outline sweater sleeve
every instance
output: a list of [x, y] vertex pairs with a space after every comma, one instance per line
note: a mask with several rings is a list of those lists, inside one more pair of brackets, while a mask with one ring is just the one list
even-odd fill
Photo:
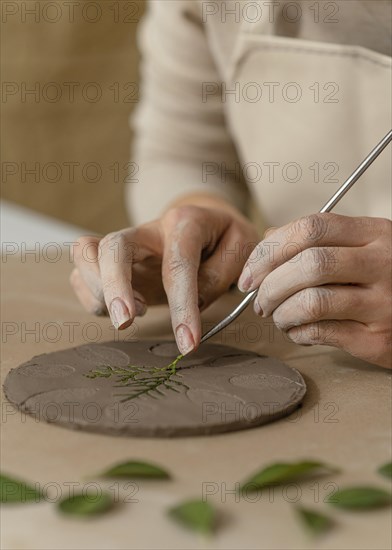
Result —
[[[133, 159], [138, 165], [138, 177], [127, 185], [127, 207], [133, 223], [138, 224], [155, 218], [176, 199], [182, 196], [195, 193], [210, 193], [225, 198], [238, 208], [243, 210], [247, 196], [247, 190], [240, 173], [240, 166], [236, 151], [225, 123], [224, 105], [221, 100], [221, 82], [211, 54], [198, 3], [191, 0], [150, 1], [147, 13], [139, 28], [138, 41], [142, 56], [141, 71], [141, 98], [131, 122], [135, 135]], [[202, 96], [208, 82], [208, 96]]]

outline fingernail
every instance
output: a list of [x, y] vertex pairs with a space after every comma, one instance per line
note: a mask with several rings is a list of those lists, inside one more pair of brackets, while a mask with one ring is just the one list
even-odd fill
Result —
[[195, 346], [195, 343], [189, 328], [185, 325], [182, 324], [177, 327], [176, 332], [176, 338], [178, 347], [181, 354], [185, 355], [193, 350]]
[[129, 312], [127, 307], [124, 303], [120, 298], [115, 298], [110, 305], [110, 316], [114, 326], [117, 329], [125, 328], [131, 320]]
[[250, 270], [248, 266], [245, 266], [245, 267], [239, 279], [238, 283], [238, 287], [240, 291], [244, 292], [248, 291], [252, 284], [252, 275]]
[[145, 302], [143, 302], [137, 298], [135, 296], [134, 298], [136, 313], [137, 316], [144, 316], [147, 310], [147, 306]]
[[258, 301], [259, 300], [255, 300], [254, 305], [254, 310], [257, 315], [263, 315], [263, 311]]

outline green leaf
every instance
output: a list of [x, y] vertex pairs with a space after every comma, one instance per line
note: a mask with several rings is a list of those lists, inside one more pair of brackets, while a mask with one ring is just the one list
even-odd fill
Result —
[[99, 477], [112, 478], [122, 478], [129, 479], [140, 478], [163, 479], [167, 479], [171, 477], [167, 471], [158, 466], [146, 462], [128, 461], [116, 465], [103, 472]]
[[392, 478], [392, 462], [389, 462], [379, 467], [377, 471], [378, 471], [378, 473], [386, 477], [391, 478]]
[[329, 530], [333, 526], [333, 522], [331, 518], [325, 515], [310, 509], [299, 506], [295, 506], [299, 516], [303, 523], [312, 534], [316, 536], [324, 533]]
[[113, 506], [113, 501], [111, 495], [108, 493], [102, 492], [98, 494], [90, 494], [84, 493], [76, 494], [59, 502], [57, 506], [60, 511], [65, 514], [84, 517], [98, 515], [102, 514], [110, 510]]
[[0, 473], [0, 483], [1, 503], [14, 503], [19, 502], [19, 503], [36, 501], [37, 502], [41, 500], [43, 496], [41, 491], [37, 488], [25, 482]]
[[338, 470], [320, 462], [314, 461], [302, 461], [294, 463], [275, 463], [265, 468], [258, 472], [250, 478], [242, 485], [241, 490], [256, 490], [273, 485], [280, 485], [287, 482], [291, 482], [302, 478], [309, 474], [338, 472]]
[[378, 508], [390, 505], [392, 501], [392, 496], [389, 492], [382, 489], [371, 487], [359, 486], [357, 487], [351, 487], [337, 491], [330, 495], [327, 502], [337, 507], [346, 509], [355, 510]]
[[169, 516], [189, 529], [206, 534], [210, 534], [213, 532], [216, 525], [216, 513], [214, 508], [207, 502], [199, 500], [190, 500], [168, 510]]

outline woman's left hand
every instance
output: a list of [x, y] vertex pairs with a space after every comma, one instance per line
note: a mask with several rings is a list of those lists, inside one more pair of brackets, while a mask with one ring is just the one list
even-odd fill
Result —
[[357, 357], [380, 366], [391, 368], [391, 329], [392, 321], [391, 256], [392, 222], [388, 219], [364, 217], [349, 217], [333, 214], [315, 214], [297, 220], [282, 227], [269, 230], [247, 260], [238, 283], [241, 292], [250, 291], [260, 287], [254, 305], [255, 312], [265, 318], [272, 314], [274, 322], [295, 343], [306, 345], [322, 344], [338, 347]]

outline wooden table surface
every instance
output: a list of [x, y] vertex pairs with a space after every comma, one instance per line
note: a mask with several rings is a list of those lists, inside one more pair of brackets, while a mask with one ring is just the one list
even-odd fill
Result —
[[[309, 387], [302, 408], [290, 417], [262, 427], [218, 436], [171, 439], [120, 438], [68, 430], [27, 417], [12, 408], [2, 395], [1, 468], [3, 472], [39, 483], [47, 491], [50, 502], [3, 506], [1, 512], [1, 547], [5, 549], [177, 549], [199, 548], [246, 549], [386, 549], [391, 547], [391, 518], [389, 509], [362, 513], [340, 512], [323, 502], [334, 488], [355, 484], [368, 484], [388, 488], [389, 482], [376, 473], [377, 466], [391, 460], [391, 372], [361, 362], [333, 348], [321, 347], [300, 347], [286, 342], [283, 336], [273, 330], [271, 321], [259, 321], [250, 310], [214, 341], [279, 357], [302, 373]], [[97, 319], [83, 312], [67, 284], [71, 265], [66, 249], [53, 261], [55, 249], [40, 250], [42, 256], [28, 255], [19, 247], [16, 253], [2, 258], [2, 383], [8, 371], [33, 356], [89, 342], [111, 340], [115, 335], [107, 319]], [[59, 515], [53, 502], [67, 494], [71, 483], [82, 489], [87, 476], [117, 462], [131, 459], [147, 460], [168, 468], [175, 475], [172, 481], [140, 482], [132, 489], [119, 485], [109, 490], [118, 491], [121, 501], [132, 497], [138, 501], [125, 503], [106, 516], [88, 521], [67, 518]], [[298, 460], [303, 458], [319, 459], [343, 469], [341, 473], [263, 493], [255, 501], [238, 499], [231, 491], [236, 484], [261, 467], [276, 461]], [[210, 499], [221, 513], [222, 523], [213, 539], [204, 540], [173, 523], [166, 515], [166, 509], [182, 500], [201, 497], [207, 482], [215, 493]], [[160, 338], [172, 336], [167, 311], [162, 307], [153, 309], [121, 337], [128, 338]], [[311, 539], [295, 515], [294, 502], [331, 514], [337, 527], [317, 541]], [[210, 323], [227, 313], [240, 297], [233, 294], [219, 301], [204, 316], [204, 323]]]

